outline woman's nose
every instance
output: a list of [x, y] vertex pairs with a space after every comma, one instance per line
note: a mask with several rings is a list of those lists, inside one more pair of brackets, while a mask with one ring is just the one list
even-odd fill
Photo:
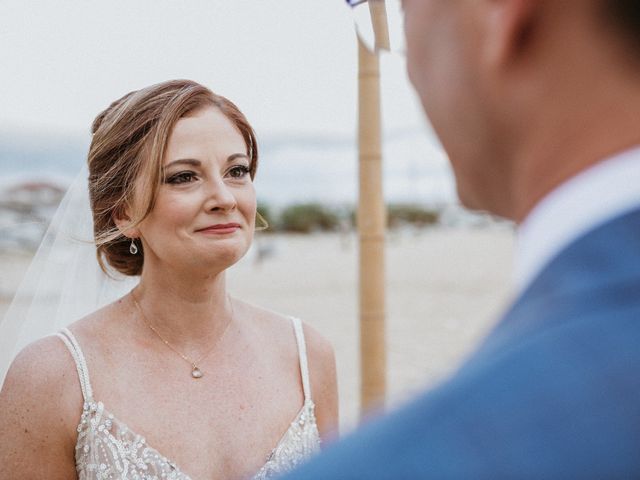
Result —
[[228, 211], [234, 209], [236, 206], [236, 199], [228, 185], [221, 179], [213, 179], [208, 187], [207, 198], [205, 208], [209, 211], [223, 210]]

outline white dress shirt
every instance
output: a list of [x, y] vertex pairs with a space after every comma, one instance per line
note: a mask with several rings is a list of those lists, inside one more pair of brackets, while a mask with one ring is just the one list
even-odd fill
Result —
[[572, 242], [589, 231], [613, 218], [640, 207], [640, 146], [631, 149], [602, 161], [575, 176], [554, 190], [538, 203], [518, 228], [515, 253], [515, 286], [517, 293], [521, 293], [552, 258]]

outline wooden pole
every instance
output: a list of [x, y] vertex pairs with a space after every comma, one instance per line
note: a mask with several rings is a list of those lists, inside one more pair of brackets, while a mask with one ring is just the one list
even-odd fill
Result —
[[359, 119], [358, 130], [359, 152], [359, 195], [358, 218], [360, 268], [359, 274], [360, 327], [361, 383], [361, 414], [365, 414], [371, 407], [383, 407], [386, 387], [385, 310], [384, 234], [386, 219], [382, 182], [380, 87], [379, 60], [377, 54], [370, 52], [358, 39], [359, 73]]
[[376, 52], [380, 50], [389, 50], [390, 46], [390, 41], [388, 23], [386, 8], [386, 4], [384, 0], [369, 0], [368, 3], [370, 16], [372, 24], [372, 28], [374, 33], [374, 40]]

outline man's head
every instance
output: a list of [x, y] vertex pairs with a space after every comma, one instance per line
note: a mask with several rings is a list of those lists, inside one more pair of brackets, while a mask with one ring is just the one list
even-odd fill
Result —
[[408, 71], [425, 109], [449, 156], [455, 173], [461, 201], [468, 207], [485, 210], [520, 221], [540, 198], [562, 182], [601, 158], [640, 141], [636, 128], [640, 103], [640, 14], [637, 0], [404, 0]]

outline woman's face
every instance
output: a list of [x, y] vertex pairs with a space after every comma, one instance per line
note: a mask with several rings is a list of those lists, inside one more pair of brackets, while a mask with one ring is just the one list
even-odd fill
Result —
[[256, 193], [249, 173], [250, 163], [245, 142], [239, 130], [220, 110], [214, 107], [204, 107], [182, 118], [177, 122], [169, 138], [164, 161], [163, 183], [159, 189], [153, 210], [138, 227], [144, 245], [145, 269], [149, 262], [157, 262], [175, 268], [201, 270], [212, 273], [224, 270], [239, 260], [249, 248], [253, 237], [256, 209]]

